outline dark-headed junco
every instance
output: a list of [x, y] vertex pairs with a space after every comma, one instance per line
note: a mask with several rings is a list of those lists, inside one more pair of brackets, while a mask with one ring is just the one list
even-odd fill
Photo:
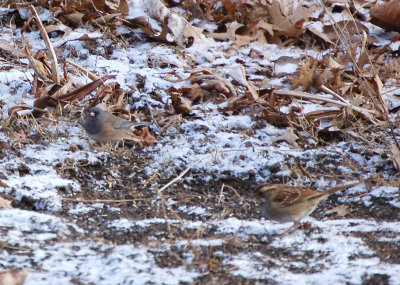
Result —
[[109, 142], [114, 142], [125, 139], [133, 140], [139, 142], [138, 138], [133, 137], [131, 132], [136, 126], [147, 125], [146, 123], [134, 123], [130, 121], [120, 118], [104, 111], [98, 107], [90, 108], [85, 122], [84, 127], [89, 137], [94, 140], [98, 142], [104, 143]]

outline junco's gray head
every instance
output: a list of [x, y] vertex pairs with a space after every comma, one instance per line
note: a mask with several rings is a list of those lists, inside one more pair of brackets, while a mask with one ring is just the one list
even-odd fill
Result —
[[142, 125], [147, 125], [145, 124], [137, 124], [123, 119], [113, 115], [104, 111], [98, 107], [90, 108], [85, 122], [84, 127], [89, 137], [94, 140], [98, 142], [110, 142], [117, 141], [125, 139], [129, 139], [137, 141], [137, 139], [133, 137], [131, 131], [135, 126]]

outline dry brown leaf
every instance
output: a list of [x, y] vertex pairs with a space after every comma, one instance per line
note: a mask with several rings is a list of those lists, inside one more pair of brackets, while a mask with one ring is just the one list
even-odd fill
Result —
[[283, 135], [282, 135], [270, 140], [271, 143], [281, 141], [285, 141], [291, 145], [293, 147], [297, 149], [298, 148], [299, 148], [298, 144], [295, 142], [300, 138], [294, 133], [294, 129], [289, 127], [288, 129], [287, 127], [287, 133], [286, 133]]
[[210, 79], [208, 80], [206, 80], [207, 85], [207, 89], [214, 90], [215, 90], [220, 93], [227, 95], [231, 94], [230, 93], [230, 89], [225, 85], [225, 83], [220, 80], [216, 80]]
[[23, 143], [28, 141], [28, 140], [24, 131], [22, 130], [19, 131], [19, 132], [11, 130], [9, 134], [10, 134], [10, 139], [15, 142], [19, 143]]
[[[47, 63], [45, 64], [42, 62], [36, 59], [32, 56], [32, 54], [29, 42], [26, 38], [24, 34], [26, 30], [30, 25], [34, 17], [31, 17], [24, 25], [21, 30], [21, 35], [22, 41], [24, 45], [24, 49], [23, 51], [27, 58], [29, 62], [31, 68], [33, 68], [35, 72], [34, 76], [35, 82], [34, 81], [34, 86], [38, 85], [37, 81], [39, 76], [44, 82], [51, 82], [52, 76], [50, 69], [51, 68], [46, 68], [48, 67]], [[40, 58], [40, 55], [35, 57]], [[46, 38], [47, 36], [46, 32], [44, 31], [44, 32], [46, 34]], [[41, 54], [40, 50], [38, 53]], [[46, 44], [48, 44], [47, 41]]]
[[244, 68], [243, 65], [239, 64], [236, 64], [228, 68], [228, 72], [229, 76], [241, 85], [245, 86], [249, 85], [248, 84], [246, 77], [246, 73]]
[[235, 35], [235, 41], [234, 41], [237, 46], [240, 47], [247, 45], [252, 42], [255, 38], [258, 39], [258, 37], [243, 36], [241, 35]]
[[264, 109], [262, 112], [262, 118], [268, 122], [269, 123], [276, 127], [287, 127], [290, 125], [289, 122], [290, 114], [288, 115], [276, 110], [272, 110]]
[[129, 6], [126, 0], [120, 0], [119, 6], [118, 8], [122, 15], [127, 16], [125, 15], [129, 15]]
[[0, 187], [7, 188], [8, 186], [8, 185], [0, 180]]
[[[188, 86], [184, 86], [178, 89], [172, 88], [171, 88], [165, 91], [169, 94], [172, 94], [168, 91], [180, 93], [183, 97], [190, 99], [191, 102], [194, 103], [198, 102], [198, 101], [202, 100], [203, 96], [204, 96], [203, 91], [199, 84], [195, 83], [195, 84]], [[229, 94], [229, 89], [228, 92]]]
[[144, 2], [145, 4], [145, 8], [147, 15], [154, 19], [158, 21], [162, 28], [161, 34], [155, 37], [158, 39], [167, 42], [171, 42], [166, 35], [170, 35], [173, 39], [173, 42], [182, 45], [191, 45], [203, 39], [202, 32], [202, 28], [197, 28], [188, 23], [186, 19], [179, 14], [167, 8], [164, 3], [160, 0], [148, 0]]
[[262, 20], [262, 21], [259, 22], [256, 27], [264, 30], [268, 32], [270, 36], [273, 36], [274, 35], [273, 28], [274, 26], [273, 25]]
[[44, 63], [32, 57], [32, 56], [30, 53], [30, 48], [27, 46], [25, 46], [24, 53], [25, 55], [28, 59], [30, 63], [30, 67], [31, 67], [34, 69], [35, 73], [35, 75], [39, 76], [44, 82], [50, 82], [51, 76], [51, 72]]
[[168, 43], [176, 43], [176, 38], [175, 38], [171, 41], [168, 36], [170, 31], [169, 26], [164, 23], [162, 26], [162, 31], [158, 34], [153, 37], [161, 41]]
[[389, 109], [391, 108], [391, 102], [387, 95], [383, 92], [383, 86], [384, 86], [379, 76], [379, 75], [376, 74], [373, 79], [372, 83], [373, 89], [374, 87], [375, 92], [379, 98], [383, 108], [384, 109], [380, 111], [383, 112], [389, 113]]
[[257, 91], [257, 87], [258, 88], [253, 82], [249, 81], [248, 82], [248, 87], [247, 85], [248, 90], [245, 94], [247, 98], [248, 98], [255, 101], [259, 99], [259, 95]]
[[64, 15], [65, 18], [69, 21], [76, 26], [77, 26], [82, 23], [82, 20], [85, 15], [85, 14], [78, 12], [74, 12], [69, 14]]
[[8, 113], [9, 117], [16, 116], [14, 117], [18, 117], [18, 112], [21, 111], [28, 110], [32, 110], [32, 106], [24, 105], [19, 105], [15, 106], [9, 109]]
[[335, 44], [327, 35], [326, 33], [318, 31], [317, 29], [310, 27], [306, 28], [312, 33], [316, 35], [322, 39], [326, 42], [330, 43], [331, 44]]
[[20, 270], [16, 269], [13, 269], [13, 270], [0, 273], [0, 285], [22, 285], [28, 273], [29, 272], [25, 269]]
[[318, 61], [313, 59], [314, 58], [308, 58], [308, 60], [304, 62], [304, 61], [300, 62], [300, 71], [297, 77], [291, 82], [292, 84], [291, 89], [293, 90], [299, 87], [299, 86], [303, 86], [305, 90], [308, 90], [312, 85], [313, 87], [314, 79], [314, 71], [316, 70], [318, 63]]
[[[122, 15], [119, 13], [113, 13], [115, 14], [100, 15], [94, 19], [92, 21], [99, 24], [104, 25], [106, 25], [114, 22]], [[83, 20], [86, 21], [86, 19], [84, 16]]]
[[33, 5], [29, 5], [29, 8], [32, 13], [37, 25], [38, 25], [40, 32], [44, 42], [45, 42], [47, 49], [47, 53], [50, 58], [51, 59], [49, 68], [51, 71], [51, 78], [54, 84], [60, 85], [60, 79], [58, 69], [58, 60], [56, 55], [52, 44], [50, 40], [43, 24]]
[[228, 39], [236, 43], [239, 47], [244, 46], [250, 43], [253, 39], [253, 37], [238, 35], [237, 36], [236, 31], [240, 28], [244, 26], [245, 25], [235, 22], [231, 22], [233, 23], [228, 23], [226, 24], [227, 30], [226, 34]]
[[236, 1], [228, 0], [225, 0], [221, 1], [221, 5], [220, 9], [219, 9], [212, 11], [212, 15], [215, 22], [220, 23], [232, 22], [235, 18], [237, 2]]
[[267, 7], [271, 17], [271, 21], [273, 25], [273, 30], [280, 32], [273, 35], [276, 40], [282, 34], [288, 37], [297, 38], [302, 34], [303, 30], [303, 24], [311, 17], [313, 12], [318, 8], [314, 6], [309, 7], [305, 7], [300, 5], [294, 9], [284, 9], [289, 7], [287, 6], [282, 7], [281, 1], [273, 0], [271, 5]]
[[63, 37], [67, 37], [69, 34], [73, 32], [73, 30], [69, 27], [61, 23], [60, 23], [56, 25], [50, 25], [45, 27], [46, 32], [50, 34], [50, 33], [55, 32], [61, 32], [63, 33]]
[[227, 33], [225, 32], [221, 32], [223, 33], [205, 33], [207, 37], [212, 38], [216, 40], [225, 41], [229, 40], [229, 37]]
[[[186, 80], [190, 80], [193, 83], [197, 83], [203, 88], [207, 90], [217, 90], [214, 88], [218, 87], [218, 92], [226, 92], [226, 90], [229, 90], [229, 94], [237, 98], [237, 93], [234, 86], [227, 80], [226, 79], [219, 76], [213, 74], [209, 74], [208, 75], [206, 71], [199, 71], [197, 72], [193, 72], [189, 78]], [[227, 92], [223, 94], [228, 95]], [[201, 74], [201, 73], [205, 73], [206, 74]]]
[[246, 78], [246, 72], [244, 67], [241, 64], [237, 64], [232, 66], [229, 68], [229, 75], [236, 81], [243, 86], [247, 87], [249, 91], [250, 99], [255, 100], [259, 99], [258, 93], [254, 85], [250, 84], [249, 83]]
[[116, 108], [124, 109], [125, 105], [121, 108], [118, 106], [121, 99], [121, 96], [126, 97], [126, 94], [120, 89], [120, 85], [116, 82], [112, 82], [110, 83], [104, 84], [102, 85], [97, 89], [95, 97], [90, 104], [91, 107], [100, 104], [100, 103], [104, 104], [108, 104], [114, 106], [118, 107]]
[[269, 57], [261, 51], [257, 49], [251, 48], [249, 54], [247, 55], [251, 58], [268, 59], [269, 59]]
[[337, 217], [343, 217], [350, 213], [349, 208], [347, 205], [340, 205], [326, 211], [327, 214], [336, 214]]
[[134, 28], [139, 28], [146, 34], [150, 36], [155, 36], [157, 33], [152, 27], [149, 22], [148, 22], [146, 17], [142, 16], [141, 17], [137, 17], [130, 20], [122, 20], [123, 24], [129, 27]]
[[[0, 149], [11, 150], [13, 150], [13, 148], [7, 143], [3, 141], [0, 141]], [[0, 185], [1, 187], [1, 183], [0, 181]]]
[[16, 57], [25, 57], [25, 54], [22, 52], [21, 52], [16, 48], [10, 45], [11, 44], [7, 41], [2, 39], [0, 39], [0, 50], [4, 51], [11, 54]]
[[[349, 106], [350, 107], [345, 107], [341, 108], [341, 110], [333, 120], [331, 125], [337, 128], [340, 129], [346, 128], [350, 126], [354, 126], [358, 123], [359, 117], [355, 111]], [[335, 131], [334, 129], [331, 131]]]
[[360, 69], [363, 69], [364, 67], [364, 65], [372, 63], [371, 62], [369, 56], [369, 52], [367, 51], [363, 51], [360, 55], [358, 59], [358, 60], [357, 64]]
[[[331, 82], [336, 79], [340, 81], [340, 77], [335, 77], [335, 73], [328, 69], [319, 69], [314, 72], [313, 81], [313, 86], [319, 90], [323, 85], [327, 86], [336, 92], [338, 92], [337, 86], [338, 88], [340, 84], [340, 82]], [[335, 87], [332, 87], [332, 83], [335, 86]], [[345, 91], [345, 88], [341, 89]], [[344, 94], [343, 92], [339, 94]]]
[[186, 40], [186, 41], [191, 43], [190, 45], [186, 44], [186, 47], [188, 47], [195, 43], [196, 42], [200, 42], [202, 38], [204, 29], [202, 28], [196, 27], [188, 23], [187, 23], [183, 31], [183, 36]]
[[188, 114], [192, 112], [191, 102], [188, 99], [180, 97], [176, 92], [172, 92], [174, 93], [171, 93], [171, 97], [172, 105], [174, 109], [175, 113], [180, 114]]
[[[1, 197], [0, 198], [0, 210], [1, 208], [8, 209], [12, 209], [13, 207], [11, 205], [12, 202]], [[3, 185], [1, 185], [1, 184], [5, 184], [4, 183], [0, 181], [0, 186], [1, 187], [3, 187]], [[1, 285], [1, 280], [0, 283]]]
[[392, 154], [392, 159], [395, 167], [399, 172], [400, 170], [400, 149], [396, 146], [398, 145], [392, 144], [390, 148], [390, 150]]
[[[345, 21], [336, 22], [336, 23], [332, 25], [328, 25], [324, 26], [323, 30], [325, 34], [330, 40], [331, 41], [335, 43], [344, 37], [346, 38], [356, 36], [360, 36], [364, 34], [364, 31], [368, 36], [369, 32], [369, 31], [367, 27], [358, 21], [356, 20], [343, 20]], [[358, 42], [359, 38], [354, 39]]]
[[239, 96], [241, 97], [236, 97], [228, 101], [228, 104], [222, 108], [219, 108], [219, 111], [222, 112], [230, 114], [236, 114], [240, 112], [244, 107], [248, 106], [249, 102], [249, 100], [244, 96]]
[[145, 127], [141, 129], [141, 131], [140, 138], [143, 145], [144, 146], [149, 146], [153, 145], [156, 140], [156, 138], [152, 135], [150, 133], [148, 127]]
[[387, 30], [400, 32], [400, 3], [398, 0], [394, 0], [394, 1], [383, 3], [371, 9], [370, 14], [371, 18], [370, 22], [375, 25]]
[[[61, 94], [65, 94], [67, 93], [71, 90], [73, 82], [71, 81], [73, 80], [70, 80], [68, 81], [58, 90], [51, 96], [54, 96], [56, 98], [59, 96], [63, 95]], [[48, 94], [43, 92], [44, 95], [46, 95]]]
[[[59, 95], [55, 97], [51, 96], [43, 96], [38, 99], [34, 101], [34, 107], [41, 109], [45, 109], [47, 107], [54, 107], [60, 104], [62, 106], [70, 102], [82, 99], [95, 89], [102, 85], [107, 80], [116, 77], [111, 75], [109, 76], [105, 76], [99, 79], [81, 87], [71, 92], [64, 94]], [[33, 115], [37, 115], [36, 111]]]
[[341, 64], [333, 59], [329, 55], [329, 57], [327, 65], [328, 68], [336, 70], [343, 70], [347, 68], [347, 66], [342, 64]]

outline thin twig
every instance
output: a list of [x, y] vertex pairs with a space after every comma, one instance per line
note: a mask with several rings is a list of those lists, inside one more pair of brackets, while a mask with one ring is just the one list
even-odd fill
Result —
[[160, 190], [157, 191], [159, 198], [160, 196], [161, 204], [161, 210], [165, 220], [167, 226], [168, 234], [170, 238], [173, 238], [174, 236], [172, 232], [171, 226], [169, 222], [168, 223], [168, 218], [166, 208], [166, 203], [165, 199]]
[[202, 225], [201, 223], [201, 225], [191, 237], [189, 237], [187, 242], [183, 248], [185, 250], [191, 243], [196, 237], [197, 236], [203, 231], [203, 233], [205, 228], [203, 223]]
[[7, 244], [2, 241], [0, 241], [0, 248], [6, 248], [16, 250], [34, 250], [30, 248], [28, 248], [13, 246]]
[[99, 76], [95, 74], [89, 70], [85, 68], [80, 65], [69, 59], [66, 59], [66, 62], [71, 65], [77, 70], [86, 76], [93, 81], [100, 79], [100, 76]]
[[[230, 189], [239, 197], [237, 198], [242, 198], [238, 192], [235, 188], [229, 185], [223, 184], [224, 189], [225, 187]], [[222, 191], [221, 192], [222, 194]]]
[[222, 199], [222, 196], [225, 184], [223, 183], [220, 190], [219, 198], [217, 203], [220, 204]]
[[350, 104], [350, 102], [342, 97], [340, 95], [326, 87], [327, 86], [322, 85], [320, 88], [327, 93], [333, 96], [338, 99], [342, 102], [348, 104]]

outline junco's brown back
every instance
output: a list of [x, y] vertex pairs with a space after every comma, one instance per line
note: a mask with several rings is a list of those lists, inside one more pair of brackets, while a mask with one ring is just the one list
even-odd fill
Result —
[[118, 117], [104, 111], [98, 107], [94, 107], [90, 108], [85, 122], [84, 127], [89, 137], [94, 140], [102, 143], [120, 141], [118, 140], [128, 139], [138, 141], [138, 139], [132, 136], [131, 130], [135, 127], [141, 125], [147, 125], [134, 123], [124, 119]]

